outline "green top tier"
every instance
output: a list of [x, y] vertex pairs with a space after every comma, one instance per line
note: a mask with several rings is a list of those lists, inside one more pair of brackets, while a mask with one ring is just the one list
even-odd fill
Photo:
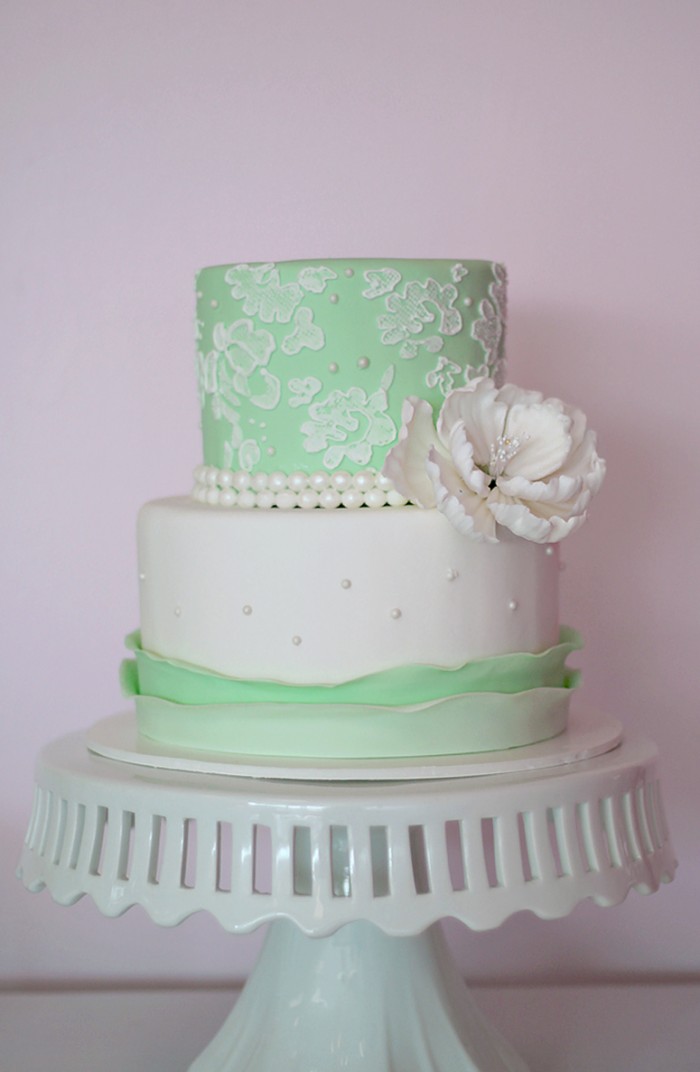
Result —
[[197, 362], [205, 463], [218, 469], [291, 473], [380, 470], [388, 450], [398, 439], [403, 399], [412, 394], [430, 401], [437, 413], [446, 394], [474, 376], [488, 374], [500, 382], [503, 373], [507, 274], [501, 265], [481, 260], [356, 260], [352, 259], [240, 264], [205, 268], [197, 276]]

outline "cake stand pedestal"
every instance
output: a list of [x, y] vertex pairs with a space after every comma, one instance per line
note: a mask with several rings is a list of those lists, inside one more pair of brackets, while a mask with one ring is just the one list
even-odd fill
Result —
[[672, 878], [675, 864], [662, 809], [654, 745], [632, 738], [606, 754], [566, 766], [477, 777], [372, 783], [276, 781], [162, 769], [116, 761], [89, 752], [80, 733], [47, 745], [37, 763], [35, 802], [19, 869], [24, 885], [33, 892], [47, 887], [56, 901], [69, 905], [88, 893], [105, 915], [116, 916], [139, 903], [156, 923], [172, 927], [196, 911], [209, 911], [229, 933], [242, 933], [273, 922], [258, 963], [225, 1026], [190, 1068], [190, 1072], [340, 1072], [527, 1072], [527, 1066], [475, 1009], [436, 924], [449, 915], [478, 930], [496, 927], [514, 912], [529, 909], [542, 918], [561, 918], [586, 897], [603, 906], [620, 903], [632, 887], [646, 894]]

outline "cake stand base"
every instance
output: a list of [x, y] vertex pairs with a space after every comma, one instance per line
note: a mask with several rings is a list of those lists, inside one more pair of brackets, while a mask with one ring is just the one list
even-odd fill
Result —
[[327, 938], [309, 939], [287, 920], [272, 924], [258, 962], [235, 1007], [218, 1034], [190, 1068], [191, 1072], [308, 1072], [339, 1070], [350, 1072], [528, 1072], [527, 1066], [478, 1011], [449, 953], [441, 930], [437, 924], [416, 937], [391, 938], [369, 923], [353, 922]]

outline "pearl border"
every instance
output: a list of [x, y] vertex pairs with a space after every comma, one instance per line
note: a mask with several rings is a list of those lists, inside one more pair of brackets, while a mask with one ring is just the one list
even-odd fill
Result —
[[278, 471], [271, 473], [221, 469], [213, 466], [201, 465], [194, 470], [195, 485], [191, 496], [198, 502], [225, 507], [269, 509], [273, 507], [287, 510], [295, 508], [312, 509], [358, 508], [364, 505], [372, 508], [405, 506], [408, 501], [396, 491], [391, 481], [382, 474], [372, 470], [363, 470], [357, 473], [317, 471], [311, 474], [298, 471], [288, 474]]

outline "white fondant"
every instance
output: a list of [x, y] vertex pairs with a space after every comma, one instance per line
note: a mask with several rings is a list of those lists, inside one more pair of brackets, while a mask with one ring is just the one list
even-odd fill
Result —
[[[503, 653], [546, 650], [558, 641], [558, 554], [504, 531], [498, 544], [483, 544], [464, 539], [440, 512], [412, 507], [370, 510], [224, 511], [183, 497], [147, 503], [139, 517], [139, 568], [150, 580], [141, 590], [141, 637], [145, 650], [231, 676], [302, 683], [336, 683], [392, 667], [422, 664], [454, 668], [468, 661]], [[352, 599], [337, 580], [352, 577]], [[400, 629], [386, 609], [401, 607]], [[459, 575], [459, 583], [444, 583], [449, 570]], [[255, 615], [241, 615], [242, 603], [255, 607]], [[304, 638], [303, 646], [293, 649], [289, 637]], [[509, 613], [508, 603], [517, 597], [518, 614]], [[180, 606], [183, 615], [176, 621], [172, 606]]]

